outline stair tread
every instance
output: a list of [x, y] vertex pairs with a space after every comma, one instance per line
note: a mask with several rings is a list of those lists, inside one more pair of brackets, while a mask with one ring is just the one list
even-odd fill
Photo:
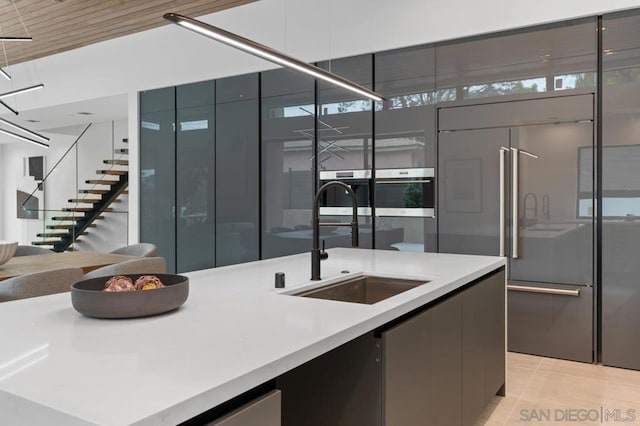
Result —
[[[66, 207], [62, 209], [62, 211], [75, 212], [90, 212], [94, 210], [94, 208], [90, 207]], [[112, 212], [114, 208], [107, 207], [109, 208], [102, 209], [102, 211], [108, 212]]]
[[[81, 220], [85, 218], [85, 216], [55, 216], [57, 217], [52, 217], [51, 220], [62, 221], [71, 221], [75, 222], [79, 220]], [[104, 219], [104, 216], [99, 216], [94, 219]]]
[[[54, 232], [50, 233], [39, 233], [35, 235], [38, 237], [46, 238], [55, 237], [62, 237], [67, 236], [70, 234], [67, 232]], [[88, 235], [88, 231], [87, 233], [86, 231], [79, 234], [74, 234], [77, 235]]]
[[124, 170], [120, 170], [110, 169], [108, 170], [97, 170], [96, 173], [99, 174], [104, 175], [108, 175], [119, 176], [128, 174], [128, 171]]
[[82, 198], [78, 199], [69, 199], [68, 202], [71, 203], [79, 203], [94, 204], [98, 203], [102, 201], [102, 199], [97, 198]]
[[91, 180], [86, 180], [85, 183], [90, 184], [110, 185], [114, 185], [120, 182], [117, 180], [113, 180], [93, 179], [89, 179]]
[[105, 164], [116, 165], [127, 166], [129, 165], [129, 161], [125, 159], [110, 159], [108, 160], [103, 160], [104, 165]]
[[106, 194], [110, 191], [109, 190], [103, 189], [81, 189], [80, 188], [79, 193], [86, 194], [97, 194], [101, 195]]
[[[94, 199], [83, 198], [79, 199], [69, 199], [68, 202], [71, 203], [77, 203], [82, 204], [80, 203], [89, 204], [96, 204], [102, 201], [102, 199]], [[117, 199], [111, 202], [115, 203], [120, 203], [123, 201], [121, 200]]]
[[[46, 228], [49, 229], [70, 229], [74, 227], [76, 225], [74, 224], [66, 224], [62, 225], [47, 225]], [[95, 224], [90, 224], [86, 226], [89, 227], [93, 227], [91, 228], [98, 226]]]

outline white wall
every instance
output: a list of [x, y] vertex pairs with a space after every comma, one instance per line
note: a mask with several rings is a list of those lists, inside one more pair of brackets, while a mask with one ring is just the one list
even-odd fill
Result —
[[[640, 6], [637, 0], [567, 0], [559, 2], [554, 0], [540, 0], [533, 2], [502, 0], [472, 1], [468, 0], [262, 0], [251, 4], [207, 16], [201, 19], [289, 53], [307, 61], [334, 58], [539, 24]], [[136, 155], [137, 103], [135, 93], [142, 90], [204, 80], [272, 68], [270, 64], [172, 25], [162, 27], [92, 45], [22, 64], [9, 67], [16, 87], [41, 81], [46, 85], [46, 89], [15, 98], [11, 101], [21, 111], [125, 93], [129, 96], [131, 151]], [[133, 177], [130, 192], [133, 209], [137, 212], [137, 181]], [[130, 240], [137, 240], [137, 219], [130, 221]]]

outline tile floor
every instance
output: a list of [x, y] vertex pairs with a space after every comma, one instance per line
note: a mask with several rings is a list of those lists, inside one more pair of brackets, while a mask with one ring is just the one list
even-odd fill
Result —
[[485, 425], [489, 426], [522, 424], [537, 425], [549, 424], [553, 425], [640, 424], [640, 371], [635, 371], [515, 353], [507, 353], [507, 397], [496, 397], [485, 411], [476, 426]]

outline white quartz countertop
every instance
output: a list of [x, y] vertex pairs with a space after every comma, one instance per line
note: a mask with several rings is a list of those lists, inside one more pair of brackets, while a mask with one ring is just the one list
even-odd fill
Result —
[[[168, 314], [140, 319], [104, 320], [85, 317], [74, 310], [68, 293], [0, 304], [0, 414], [3, 424], [23, 425], [174, 425], [207, 410], [427, 303], [503, 265], [504, 258], [492, 257], [350, 249], [331, 249], [329, 258], [321, 264], [323, 282], [310, 282], [310, 254], [303, 254], [190, 273], [190, 294], [186, 303], [178, 310]], [[390, 276], [425, 279], [428, 283], [372, 305], [365, 305], [283, 295], [292, 289], [313, 286], [363, 272]], [[287, 288], [283, 290], [274, 288], [274, 272], [285, 272]]]

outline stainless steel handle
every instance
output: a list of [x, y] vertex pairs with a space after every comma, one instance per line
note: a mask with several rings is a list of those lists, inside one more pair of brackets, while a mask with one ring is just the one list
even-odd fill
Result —
[[560, 295], [578, 297], [580, 292], [581, 291], [577, 289], [573, 290], [563, 289], [558, 289], [539, 287], [528, 286], [512, 285], [507, 285], [507, 290], [512, 291], [526, 292], [535, 293], [545, 294]]
[[519, 256], [518, 246], [519, 236], [519, 182], [519, 149], [512, 147], [512, 190], [512, 216], [511, 220], [512, 222], [512, 253], [511, 251], [512, 258], [517, 259]]
[[505, 191], [505, 161], [506, 153], [509, 149], [502, 146], [499, 151], [500, 172], [499, 179], [499, 197], [500, 201], [499, 206], [499, 256], [505, 256], [505, 200], [506, 196]]
[[415, 183], [430, 183], [432, 179], [427, 179], [425, 180], [376, 180], [376, 184], [396, 184]]

